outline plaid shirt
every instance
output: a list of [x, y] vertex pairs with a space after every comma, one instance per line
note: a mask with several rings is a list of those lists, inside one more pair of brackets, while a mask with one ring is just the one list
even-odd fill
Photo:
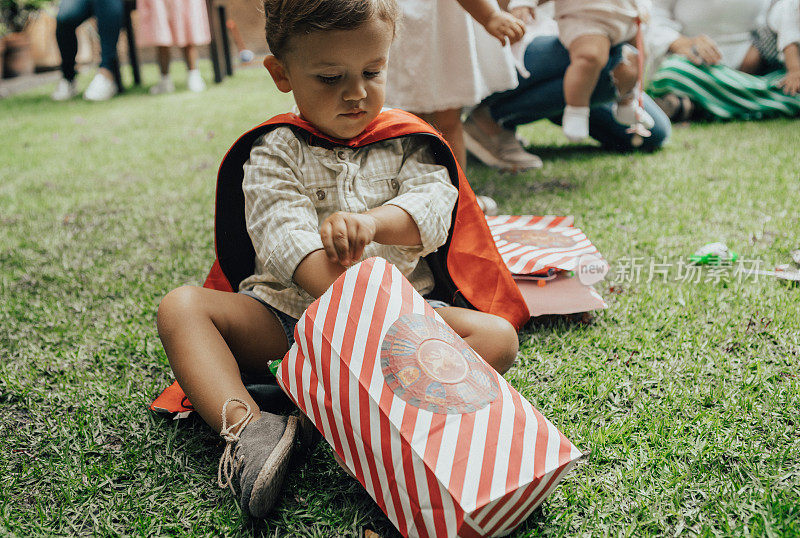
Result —
[[248, 162], [244, 166], [243, 187], [247, 228], [255, 250], [255, 274], [240, 282], [240, 290], [250, 289], [268, 304], [297, 319], [314, 299], [291, 279], [297, 267], [308, 254], [323, 247], [318, 228], [326, 218], [337, 211], [360, 213], [385, 204], [397, 205], [411, 215], [419, 229], [422, 246], [408, 247], [371, 243], [365, 247], [363, 258], [379, 256], [394, 264], [422, 295], [433, 289], [433, 275], [422, 257], [436, 250], [446, 241], [457, 194], [444, 167], [436, 164], [427, 143], [420, 137], [409, 136], [375, 143], [361, 148], [309, 146], [305, 133], [281, 126], [254, 142]]

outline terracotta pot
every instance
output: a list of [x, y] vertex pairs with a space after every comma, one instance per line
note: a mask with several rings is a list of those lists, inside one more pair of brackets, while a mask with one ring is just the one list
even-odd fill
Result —
[[29, 38], [22, 32], [9, 33], [5, 38], [5, 47], [6, 45], [3, 77], [9, 78], [21, 75], [30, 74], [34, 72], [35, 66]]

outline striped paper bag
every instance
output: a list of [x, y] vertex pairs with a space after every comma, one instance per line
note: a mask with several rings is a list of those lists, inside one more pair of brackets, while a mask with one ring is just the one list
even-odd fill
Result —
[[313, 423], [403, 536], [501, 536], [513, 530], [547, 497], [582, 453], [450, 329], [394, 266], [379, 258], [371, 258], [347, 270], [320, 299], [309, 307], [296, 325], [296, 342], [280, 364], [278, 382]]
[[545, 273], [551, 269], [567, 271], [577, 270], [582, 256], [602, 260], [597, 249], [582, 231], [572, 225], [573, 217], [541, 216], [503, 216], [486, 216], [491, 233], [502, 258], [513, 275], [532, 275]]

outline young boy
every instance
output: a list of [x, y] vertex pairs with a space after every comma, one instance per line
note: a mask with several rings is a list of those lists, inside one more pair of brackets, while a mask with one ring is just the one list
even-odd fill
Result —
[[[300, 115], [281, 115], [239, 139], [221, 164], [217, 200], [217, 260], [208, 281], [221, 282], [220, 289], [239, 289], [239, 294], [188, 286], [171, 291], [163, 300], [158, 311], [158, 331], [178, 382], [201, 417], [228, 441], [220, 463], [218, 482], [238, 496], [243, 510], [256, 517], [265, 517], [278, 495], [298, 430], [298, 419], [261, 412], [241, 380], [265, 378], [268, 362], [282, 358], [292, 343], [296, 318], [350, 266], [368, 256], [381, 256], [395, 265], [423, 296], [435, 288], [434, 268], [426, 260], [440, 252], [453, 250], [457, 242], [451, 229], [453, 209], [460, 192], [475, 206], [474, 198], [465, 181], [456, 189], [451, 181], [458, 169], [449, 153], [450, 169], [439, 164], [444, 143], [439, 143], [435, 157], [429, 136], [387, 136], [373, 141], [370, 135], [398, 119], [428, 127], [403, 112], [382, 112], [389, 47], [394, 36], [399, 11], [393, 0], [265, 0], [267, 39], [272, 53], [264, 62], [279, 91], [292, 92]], [[429, 300], [445, 321], [497, 370], [504, 373], [514, 361], [518, 345], [515, 327], [500, 316]], [[492, 296], [496, 298], [505, 274], [482, 269], [477, 273]], [[224, 214], [233, 214], [232, 222], [242, 215], [252, 248], [229, 227]], [[455, 226], [485, 226], [483, 219], [467, 219], [460, 200]], [[228, 211], [227, 203], [243, 197], [243, 210]], [[249, 156], [243, 170], [236, 158], [243, 145]], [[250, 268], [233, 279], [233, 266]], [[230, 174], [239, 176], [240, 184], [222, 177]], [[466, 287], [460, 281], [454, 287], [454, 296]], [[485, 255], [470, 263], [481, 269]]]

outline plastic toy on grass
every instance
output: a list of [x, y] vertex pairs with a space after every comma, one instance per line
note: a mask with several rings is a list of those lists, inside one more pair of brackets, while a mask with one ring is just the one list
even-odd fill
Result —
[[725, 265], [729, 265], [736, 262], [739, 257], [737, 253], [731, 250], [723, 242], [713, 242], [705, 245], [701, 247], [693, 254], [688, 258], [694, 265], [712, 265], [716, 266]]

